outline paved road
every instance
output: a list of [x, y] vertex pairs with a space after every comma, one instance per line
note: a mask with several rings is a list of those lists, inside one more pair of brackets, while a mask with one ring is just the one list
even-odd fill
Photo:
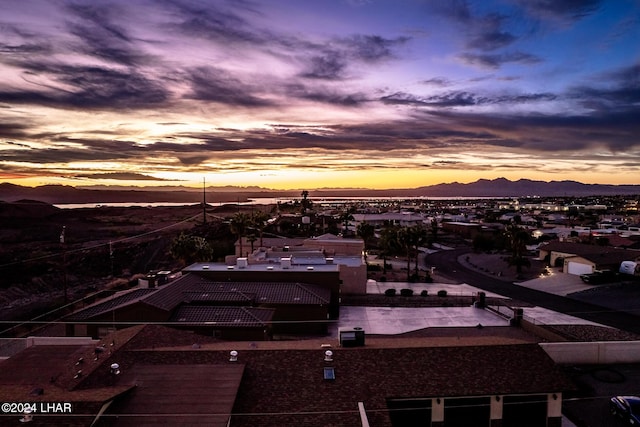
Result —
[[471, 251], [468, 247], [459, 249], [439, 251], [425, 256], [426, 265], [435, 266], [439, 274], [463, 282], [480, 289], [495, 293], [517, 300], [594, 322], [630, 332], [640, 334], [640, 317], [565, 297], [551, 294], [520, 286], [478, 273], [465, 267], [458, 262], [458, 257]]

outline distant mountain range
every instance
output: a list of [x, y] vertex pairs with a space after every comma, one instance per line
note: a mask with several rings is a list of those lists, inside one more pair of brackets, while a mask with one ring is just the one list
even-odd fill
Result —
[[[370, 197], [375, 198], [398, 197], [443, 197], [448, 198], [471, 197], [586, 196], [640, 195], [640, 185], [616, 185], [586, 184], [574, 181], [553, 181], [549, 182], [524, 179], [513, 181], [502, 178], [491, 180], [481, 179], [472, 183], [446, 183], [409, 189], [390, 189], [380, 190], [349, 188], [338, 188], [307, 189], [311, 198], [334, 197]], [[26, 199], [55, 204], [90, 203], [115, 203], [126, 202], [149, 203], [165, 202], [174, 203], [201, 203], [203, 196], [203, 189], [184, 187], [139, 187], [135, 188], [114, 186], [80, 187], [53, 185], [34, 187], [25, 187], [3, 182], [0, 186], [0, 201], [11, 202]], [[256, 198], [300, 198], [302, 190], [276, 190], [258, 187], [226, 187], [207, 187], [206, 192], [206, 202], [240, 202]]]

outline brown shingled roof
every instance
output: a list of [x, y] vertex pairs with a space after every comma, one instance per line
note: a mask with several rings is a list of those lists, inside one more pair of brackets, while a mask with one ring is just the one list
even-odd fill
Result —
[[112, 426], [158, 426], [156, 425], [226, 427], [236, 396], [241, 381], [244, 364], [224, 364], [170, 365], [135, 365], [121, 374], [123, 382], [134, 382], [136, 386], [129, 396], [112, 407], [109, 412], [117, 415]]
[[[539, 394], [564, 391], [575, 388], [538, 344], [486, 345], [396, 348], [386, 347], [332, 348], [334, 355], [331, 363], [324, 362], [324, 350], [319, 345], [314, 349], [262, 349], [260, 344], [239, 349], [238, 363], [244, 364], [244, 373], [233, 410], [231, 426], [270, 426], [295, 425], [316, 426], [335, 425], [358, 425], [357, 402], [364, 402], [372, 426], [390, 426], [387, 398], [413, 398], [479, 396], [518, 394]], [[146, 339], [133, 339], [116, 354], [124, 372], [131, 371], [137, 365], [158, 365], [168, 369], [175, 365], [229, 365], [229, 353], [238, 343], [228, 343], [223, 350], [208, 350], [205, 345], [178, 348], [152, 349]], [[174, 333], [171, 329], [156, 326], [140, 333], [166, 337]], [[323, 379], [324, 366], [334, 367], [336, 377], [333, 382]], [[189, 342], [186, 334], [177, 331], [177, 340]], [[123, 376], [116, 385], [122, 385]], [[92, 383], [99, 384], [101, 380], [97, 379]]]

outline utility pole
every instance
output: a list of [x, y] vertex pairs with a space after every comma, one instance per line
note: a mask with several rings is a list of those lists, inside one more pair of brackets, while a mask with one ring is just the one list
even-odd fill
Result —
[[66, 253], [65, 234], [66, 226], [63, 226], [60, 236], [60, 241], [62, 252], [62, 258], [63, 278], [64, 300], [64, 304], [66, 305], [68, 301], [67, 282], [67, 274], [66, 257]]
[[203, 220], [203, 224], [206, 224], [206, 186], [205, 182], [206, 178], [203, 177]]

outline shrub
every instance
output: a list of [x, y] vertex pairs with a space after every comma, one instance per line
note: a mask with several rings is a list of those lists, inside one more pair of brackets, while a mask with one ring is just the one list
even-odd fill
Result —
[[387, 280], [386, 276], [381, 276], [379, 280], [381, 282], [386, 282]]
[[422, 290], [420, 294], [423, 298], [424, 297], [428, 296], [428, 291], [426, 290]]
[[437, 296], [440, 297], [446, 297], [447, 295], [447, 291], [445, 290], [440, 290], [437, 292]]
[[427, 274], [425, 277], [424, 282], [427, 283], [433, 283], [433, 277], [432, 279], [431, 275]]
[[400, 295], [402, 296], [409, 297], [413, 295], [413, 290], [411, 289], [405, 288], [400, 290]]
[[395, 296], [396, 294], [396, 289], [392, 288], [385, 290], [385, 295], [388, 296]]

